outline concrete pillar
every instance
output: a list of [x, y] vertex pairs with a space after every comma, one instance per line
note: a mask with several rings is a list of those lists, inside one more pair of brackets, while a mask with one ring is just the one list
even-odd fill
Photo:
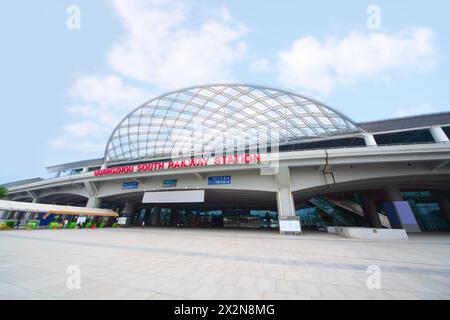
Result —
[[383, 228], [376, 206], [375, 201], [368, 195], [363, 193], [362, 197], [363, 203], [364, 215], [366, 218], [374, 228]]
[[131, 202], [126, 202], [123, 210], [122, 211], [122, 215], [123, 217], [127, 217], [127, 225], [130, 225], [132, 222], [132, 220], [135, 215], [134, 208], [135, 210], [135, 204]]
[[277, 185], [278, 189], [277, 196], [277, 202], [278, 212], [279, 216], [295, 216], [295, 210], [294, 203], [291, 191], [290, 172], [288, 167], [281, 167], [278, 171], [276, 178]]
[[96, 197], [90, 197], [86, 205], [87, 208], [100, 208], [100, 207], [102, 203], [101, 199], [100, 199]]
[[447, 136], [443, 130], [440, 126], [434, 126], [429, 129], [432, 136], [435, 141], [435, 142], [440, 143], [450, 142], [449, 138]]
[[279, 216], [285, 217], [288, 216], [295, 216], [295, 208], [292, 193], [287, 189], [282, 189], [277, 192], [277, 204]]
[[377, 146], [377, 143], [373, 135], [371, 134], [365, 134], [364, 137], [364, 139], [366, 146]]
[[449, 227], [450, 227], [450, 203], [448, 198], [447, 197], [443, 198], [445, 197], [441, 198], [439, 198], [438, 201], [440, 209], [440, 212], [442, 216], [446, 221]]
[[135, 207], [134, 203], [128, 202], [126, 202], [125, 205], [124, 210], [123, 208], [122, 214], [128, 214], [126, 215], [130, 214], [134, 214], [134, 207]]
[[280, 229], [280, 234], [292, 234], [297, 235], [301, 234], [300, 218], [296, 216], [294, 203], [293, 196], [291, 191], [291, 187], [290, 172], [288, 167], [280, 167], [275, 177], [276, 177], [277, 188], [278, 190], [276, 195]]
[[157, 225], [160, 215], [161, 209], [160, 207], [157, 207], [155, 212], [152, 218], [151, 224], [152, 226]]
[[384, 190], [388, 201], [404, 201], [403, 196], [398, 188], [394, 186], [386, 186]]

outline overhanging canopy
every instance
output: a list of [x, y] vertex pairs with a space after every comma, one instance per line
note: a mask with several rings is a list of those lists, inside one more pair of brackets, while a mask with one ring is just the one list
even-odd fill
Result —
[[16, 201], [0, 200], [0, 210], [12, 211], [35, 212], [43, 212], [51, 214], [79, 215], [84, 216], [99, 216], [114, 217], [118, 217], [117, 213], [109, 209], [104, 209], [90, 208], [70, 206], [56, 205], [34, 203], [20, 202]]

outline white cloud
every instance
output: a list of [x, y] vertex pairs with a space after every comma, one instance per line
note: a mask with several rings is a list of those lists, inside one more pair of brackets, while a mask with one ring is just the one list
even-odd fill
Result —
[[267, 59], [257, 59], [259, 60], [254, 60], [251, 64], [251, 69], [256, 72], [261, 73], [266, 73], [272, 71], [272, 67], [271, 62]]
[[155, 0], [151, 1], [133, 0], [128, 1], [118, 0], [112, 0], [112, 4], [126, 30], [126, 35], [114, 45], [108, 55], [108, 63], [115, 70], [126, 76], [166, 89], [213, 82], [228, 81], [233, 79], [231, 66], [240, 61], [246, 51], [246, 44], [240, 39], [247, 31], [247, 26], [233, 22], [227, 9], [222, 7], [218, 14], [212, 14], [214, 21], [207, 17], [196, 27], [192, 27], [190, 12], [186, 5], [179, 1], [169, 0]]
[[375, 33], [365, 34], [355, 32], [343, 39], [331, 38], [321, 41], [312, 37], [301, 38], [295, 41], [290, 49], [279, 53], [279, 59], [277, 64], [280, 82], [287, 87], [294, 87], [309, 90], [323, 94], [330, 94], [337, 86], [349, 85], [362, 80], [378, 78], [389, 78], [393, 72], [399, 71], [408, 72], [423, 72], [428, 71], [436, 65], [436, 50], [434, 42], [435, 36], [433, 31], [428, 28], [415, 28], [406, 30], [396, 34]]
[[105, 147], [104, 143], [96, 143], [88, 141], [73, 141], [69, 139], [61, 138], [56, 139], [49, 140], [49, 146], [55, 149], [61, 149], [75, 151], [91, 153], [98, 153], [99, 151], [103, 151]]
[[87, 104], [83, 106], [85, 108], [90, 105], [96, 105], [102, 108], [108, 108], [112, 107], [126, 110], [139, 101], [142, 103], [145, 96], [141, 89], [134, 87], [125, 85], [123, 81], [120, 77], [108, 75], [109, 76], [97, 75], [82, 75], [76, 79], [74, 83], [69, 90], [69, 96], [73, 99], [77, 99], [82, 101]]
[[394, 117], [405, 117], [423, 114], [427, 114], [432, 113], [437, 111], [430, 105], [428, 104], [422, 105], [424, 106], [410, 108], [400, 109], [396, 111], [391, 115]]
[[94, 74], [92, 75], [83, 75], [77, 78], [68, 91], [69, 96], [79, 104], [77, 104], [68, 108], [68, 112], [88, 119], [88, 120], [107, 125], [111, 125], [111, 121], [113, 117], [113, 123], [117, 124], [118, 118], [122, 118], [133, 109], [150, 99], [154, 95], [142, 89], [127, 85], [123, 81], [120, 77], [108, 75], [107, 76]]
[[[160, 88], [171, 89], [198, 84], [233, 80], [232, 66], [241, 60], [246, 51], [246, 45], [241, 38], [247, 31], [246, 26], [235, 22], [226, 7], [207, 9], [203, 14], [196, 12], [195, 16], [190, 14], [193, 8], [191, 1], [187, 3], [180, 0], [111, 0], [112, 5], [125, 29], [125, 35], [116, 41], [107, 55], [107, 64], [112, 68], [113, 72]], [[66, 109], [72, 117], [71, 122], [63, 126], [63, 134], [48, 143], [54, 148], [90, 152], [103, 152], [109, 134], [128, 112], [155, 96], [145, 90], [125, 84], [123, 76], [91, 74], [78, 76], [68, 92], [73, 104]]]
[[74, 83], [68, 91], [69, 96], [79, 104], [68, 107], [67, 111], [74, 116], [73, 122], [64, 125], [62, 135], [56, 139], [51, 140], [49, 144], [52, 148], [89, 152], [97, 152], [101, 153], [105, 147], [107, 139], [114, 128], [123, 117], [132, 110], [151, 98], [152, 94], [141, 89], [125, 85], [122, 79], [116, 76], [88, 75], [82, 75], [76, 79]]
[[73, 123], [65, 126], [64, 129], [67, 133], [72, 134], [76, 136], [85, 136], [90, 135], [94, 132], [98, 132], [101, 128], [98, 123], [91, 121], [83, 121], [81, 122]]

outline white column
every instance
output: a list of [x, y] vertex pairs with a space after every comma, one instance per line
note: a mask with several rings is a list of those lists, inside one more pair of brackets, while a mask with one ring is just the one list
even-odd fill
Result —
[[278, 189], [277, 196], [277, 200], [278, 212], [279, 216], [295, 216], [295, 210], [294, 203], [291, 191], [290, 171], [288, 167], [280, 167], [276, 176], [277, 187]]
[[434, 126], [429, 129], [432, 136], [435, 141], [435, 142], [440, 143], [446, 142], [450, 142], [449, 138], [447, 136], [443, 130], [440, 126]]
[[277, 204], [280, 226], [280, 234], [290, 234], [301, 235], [301, 225], [297, 225], [300, 227], [290, 230], [286, 230], [284, 227], [287, 221], [289, 226], [293, 226], [300, 222], [300, 218], [296, 216], [295, 210], [295, 206], [291, 189], [291, 185], [290, 172], [289, 167], [280, 167], [276, 175], [277, 191]]
[[364, 134], [364, 139], [366, 146], [371, 146], [369, 147], [376, 146], [377, 146], [377, 143], [373, 135], [371, 134]]
[[87, 208], [100, 208], [102, 202], [101, 199], [99, 199], [95, 197], [90, 197], [86, 205]]
[[285, 217], [286, 216], [295, 216], [295, 208], [292, 193], [287, 189], [282, 189], [277, 192], [277, 204], [279, 216]]

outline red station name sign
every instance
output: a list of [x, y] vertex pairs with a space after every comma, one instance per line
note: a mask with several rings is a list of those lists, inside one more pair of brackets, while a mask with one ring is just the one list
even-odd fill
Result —
[[163, 170], [183, 168], [204, 167], [214, 165], [223, 165], [246, 164], [256, 164], [261, 162], [261, 156], [258, 152], [257, 154], [247, 154], [227, 156], [218, 156], [211, 158], [197, 158], [189, 160], [181, 160], [165, 162], [156, 162], [110, 168], [101, 169], [94, 171], [94, 176], [116, 175], [131, 174], [129, 173], [149, 172]]

